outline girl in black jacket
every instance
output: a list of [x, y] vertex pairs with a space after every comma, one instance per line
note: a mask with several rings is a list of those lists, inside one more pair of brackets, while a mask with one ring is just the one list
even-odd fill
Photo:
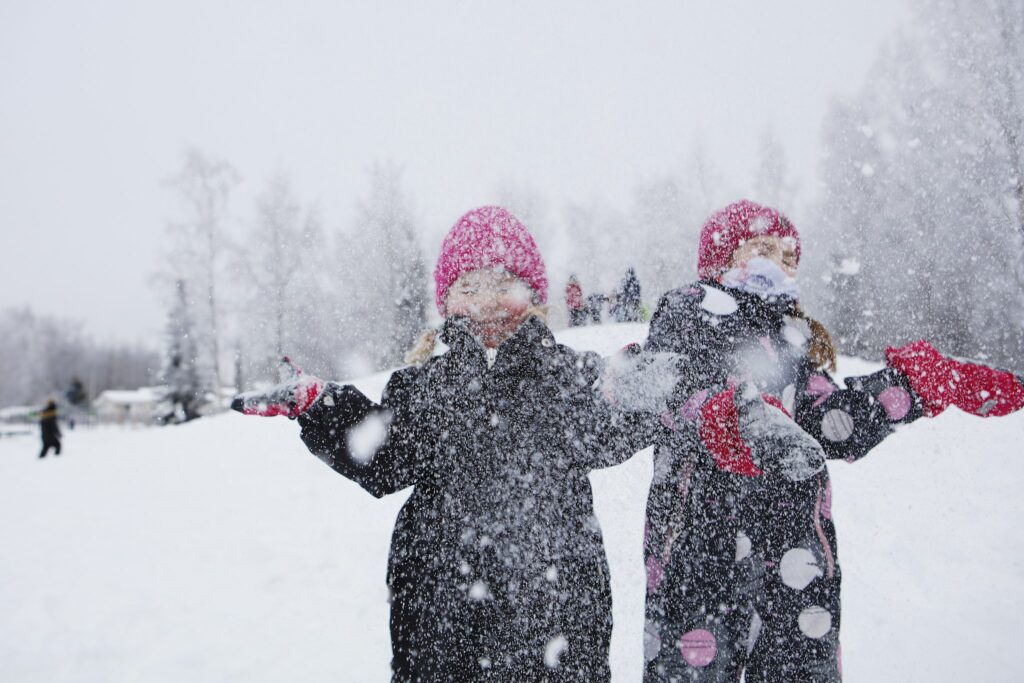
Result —
[[530, 234], [509, 212], [497, 207], [482, 207], [464, 215], [445, 239], [435, 273], [438, 309], [446, 319], [440, 334], [448, 352], [394, 373], [378, 405], [353, 388], [306, 377], [286, 389], [285, 397], [238, 397], [235, 407], [244, 412], [298, 416], [303, 441], [315, 455], [377, 497], [414, 486], [398, 517], [392, 539], [387, 579], [391, 594], [392, 669], [394, 681], [606, 681], [610, 677], [608, 651], [611, 628], [611, 602], [607, 565], [587, 474], [592, 470], [621, 462], [652, 441], [655, 421], [648, 415], [615, 411], [596, 389], [601, 359], [560, 346], [535, 310], [545, 302], [547, 286], [543, 263]]

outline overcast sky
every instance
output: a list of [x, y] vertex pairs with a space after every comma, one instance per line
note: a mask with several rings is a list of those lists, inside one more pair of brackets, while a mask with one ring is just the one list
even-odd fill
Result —
[[286, 171], [303, 199], [319, 201], [328, 228], [347, 226], [370, 164], [381, 159], [400, 162], [424, 223], [438, 236], [467, 208], [491, 200], [499, 180], [528, 184], [555, 202], [603, 197], [625, 208], [634, 183], [641, 178], [678, 167], [698, 139], [737, 188], [749, 181], [760, 134], [771, 125], [784, 145], [803, 200], [814, 192], [821, 118], [831, 97], [856, 92], [882, 42], [910, 20], [906, 0], [663, 2], [364, 2], [175, 2], [0, 0], [0, 306], [29, 305], [39, 312], [77, 317], [99, 338], [156, 342], [164, 317], [150, 280], [174, 205], [161, 180], [177, 170], [184, 146], [193, 145], [233, 163], [244, 178], [232, 205], [237, 227], [249, 214], [253, 196], [276, 169]]

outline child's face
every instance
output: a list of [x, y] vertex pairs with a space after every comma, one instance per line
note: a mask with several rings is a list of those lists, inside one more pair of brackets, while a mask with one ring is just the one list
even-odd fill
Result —
[[447, 317], [459, 315], [466, 316], [471, 320], [473, 331], [487, 348], [496, 348], [513, 334], [524, 321], [533, 297], [532, 291], [528, 285], [517, 277], [503, 270], [477, 270], [465, 274], [453, 283], [445, 298], [445, 312]]
[[797, 273], [797, 257], [795, 240], [791, 237], [765, 236], [759, 236], [746, 241], [733, 252], [730, 267], [739, 267], [744, 265], [751, 259], [757, 257], [763, 257], [775, 262], [790, 277], [795, 277]]

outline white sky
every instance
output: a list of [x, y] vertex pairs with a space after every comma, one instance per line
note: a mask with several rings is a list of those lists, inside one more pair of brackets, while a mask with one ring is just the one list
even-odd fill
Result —
[[328, 228], [347, 226], [371, 162], [390, 159], [405, 165], [405, 181], [430, 232], [441, 234], [464, 210], [490, 200], [499, 180], [528, 184], [554, 203], [604, 196], [624, 208], [636, 180], [680, 166], [698, 139], [735, 187], [744, 187], [751, 175], [757, 139], [771, 125], [785, 146], [804, 200], [813, 192], [821, 121], [830, 97], [858, 89], [881, 42], [909, 20], [908, 0], [657, 2], [346, 2], [175, 2], [0, 0], [0, 306], [31, 305], [37, 312], [79, 317], [99, 338], [154, 341], [165, 319], [149, 281], [174, 204], [160, 181], [177, 170], [186, 144], [233, 162], [244, 178], [232, 206], [239, 225], [251, 212], [252, 197], [275, 170], [287, 170], [299, 195], [319, 202]]

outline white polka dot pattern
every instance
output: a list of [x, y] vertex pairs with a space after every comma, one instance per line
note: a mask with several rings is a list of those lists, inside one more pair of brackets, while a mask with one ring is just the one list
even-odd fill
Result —
[[759, 614], [755, 610], [752, 615], [750, 626], [748, 633], [746, 645], [746, 651], [748, 655], [752, 652], [761, 633], [763, 622]]
[[644, 649], [645, 661], [653, 661], [658, 655], [661, 648], [661, 641], [658, 625], [647, 619], [645, 626], [644, 633]]
[[854, 430], [854, 423], [852, 417], [847, 413], [840, 409], [834, 409], [827, 412], [823, 417], [821, 426], [822, 432], [825, 438], [833, 442], [840, 442], [844, 441], [850, 437]]
[[750, 538], [742, 531], [738, 533], [736, 541], [736, 561], [738, 562], [744, 559], [750, 555], [752, 547], [752, 543]]
[[705, 295], [702, 300], [701, 307], [706, 311], [714, 315], [721, 316], [730, 315], [738, 310], [738, 304], [734, 297], [719, 289], [702, 284], [701, 286], [705, 291]]
[[786, 552], [781, 559], [779, 572], [781, 580], [785, 585], [798, 591], [805, 589], [811, 582], [823, 575], [822, 570], [812, 552], [805, 548], [793, 548]]
[[806, 637], [816, 639], [823, 637], [831, 630], [832, 622], [830, 613], [825, 609], [819, 606], [813, 605], [804, 609], [798, 616], [798, 625], [800, 630]]

